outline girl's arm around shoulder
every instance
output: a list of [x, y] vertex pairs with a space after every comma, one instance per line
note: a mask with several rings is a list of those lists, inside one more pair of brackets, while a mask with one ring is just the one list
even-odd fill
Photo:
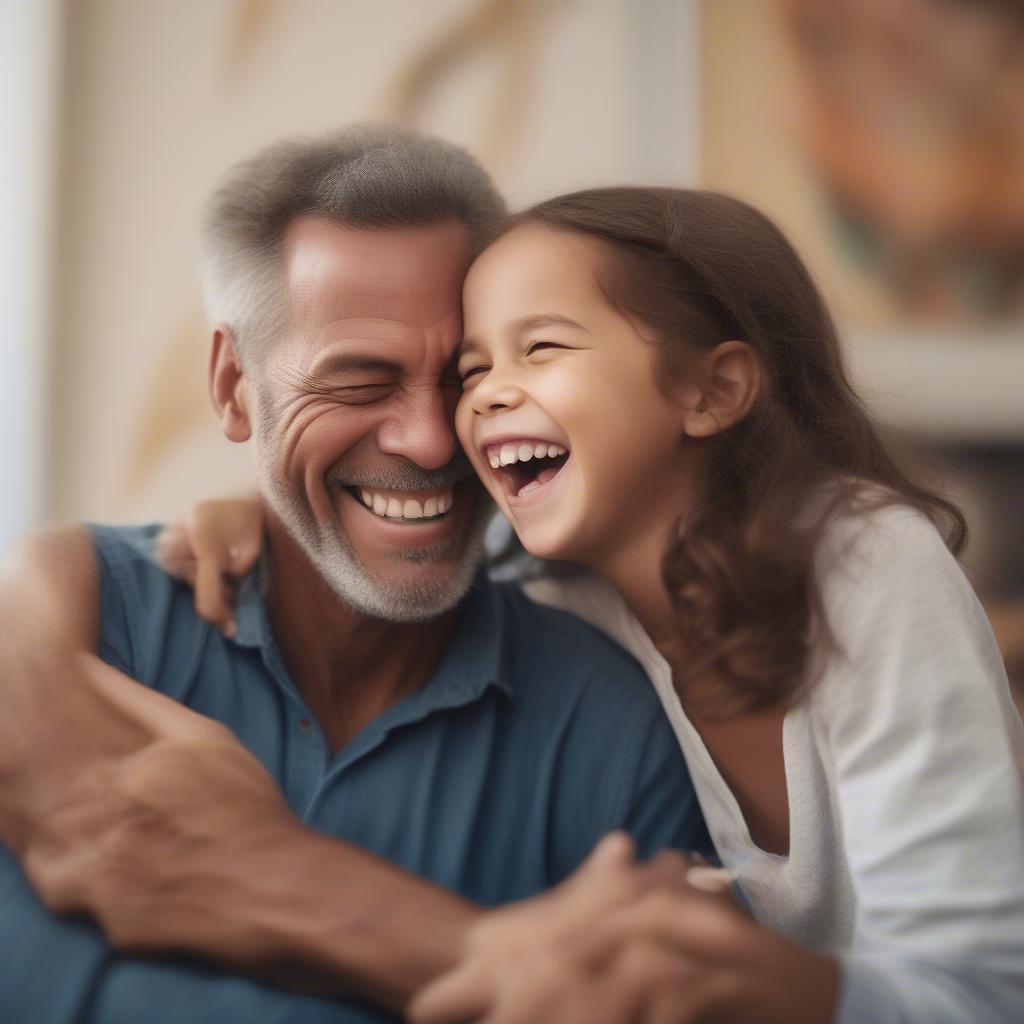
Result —
[[892, 506], [837, 522], [822, 547], [819, 567], [825, 615], [836, 645], [824, 659], [810, 698], [836, 798], [858, 908], [852, 954], [847, 963], [841, 1022], [861, 1020], [868, 1006], [874, 1022], [1009, 1021], [1024, 1003], [1024, 797], [1021, 723], [1012, 704], [1003, 665], [983, 612], [965, 576], [930, 523], [916, 511]]

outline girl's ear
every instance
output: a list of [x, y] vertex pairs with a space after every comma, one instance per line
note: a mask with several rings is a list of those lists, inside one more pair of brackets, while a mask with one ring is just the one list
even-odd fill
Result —
[[761, 395], [763, 387], [763, 373], [760, 361], [749, 344], [736, 339], [719, 344], [705, 356], [696, 381], [692, 387], [687, 389], [683, 425], [686, 435], [694, 438], [709, 437], [727, 429], [743, 419]]
[[210, 396], [221, 423], [223, 432], [228, 439], [235, 442], [246, 442], [251, 436], [252, 430], [247, 405], [245, 378], [235, 339], [228, 325], [221, 324], [216, 327], [213, 334], [208, 375]]

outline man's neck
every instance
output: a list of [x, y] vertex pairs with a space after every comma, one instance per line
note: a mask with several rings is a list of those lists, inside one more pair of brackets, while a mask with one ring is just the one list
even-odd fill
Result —
[[395, 623], [373, 618], [352, 609], [335, 593], [280, 524], [268, 524], [271, 571], [267, 605], [274, 636], [288, 670], [301, 695], [322, 728], [332, 752], [343, 748], [364, 726], [425, 684], [438, 664], [455, 622], [455, 611], [425, 622]]

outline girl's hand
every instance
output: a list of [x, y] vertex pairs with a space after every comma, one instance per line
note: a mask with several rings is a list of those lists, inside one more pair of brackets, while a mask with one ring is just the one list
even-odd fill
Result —
[[203, 501], [194, 506], [184, 519], [166, 527], [157, 538], [156, 553], [161, 565], [168, 573], [189, 583], [194, 589], [194, 606], [200, 617], [218, 626], [229, 636], [233, 636], [236, 628], [234, 612], [234, 583], [248, 572], [259, 558], [263, 539], [263, 510], [258, 498]]
[[418, 1024], [436, 1024], [474, 1020], [493, 1012], [514, 1014], [510, 1020], [531, 1019], [543, 1008], [538, 1020], [571, 1020], [566, 1004], [556, 999], [563, 975], [601, 951], [590, 948], [600, 923], [617, 908], [627, 907], [654, 886], [685, 885], [685, 877], [693, 862], [675, 853], [661, 854], [646, 865], [636, 865], [633, 845], [628, 837], [618, 832], [605, 838], [573, 876], [547, 893], [488, 913], [470, 930], [463, 963], [431, 985], [411, 1004], [410, 1019]]
[[573, 878], [547, 895], [488, 914], [471, 932], [463, 963], [416, 996], [409, 1013], [414, 1024], [460, 1024], [470, 1020], [496, 1024], [634, 1024], [783, 1024], [827, 1024], [832, 1018], [838, 969], [832, 960], [809, 954], [752, 921], [726, 896], [697, 888], [685, 879], [693, 869], [680, 857], [674, 877], [661, 865], [639, 866], [621, 848], [622, 837], [618, 851], [606, 841]]

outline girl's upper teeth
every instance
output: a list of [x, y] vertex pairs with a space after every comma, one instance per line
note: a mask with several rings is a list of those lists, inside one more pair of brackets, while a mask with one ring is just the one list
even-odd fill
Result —
[[545, 442], [521, 442], [517, 443], [506, 443], [499, 446], [493, 446], [488, 449], [488, 459], [492, 468], [498, 468], [519, 462], [524, 462], [534, 458], [556, 457], [566, 453], [567, 449], [559, 445]]

